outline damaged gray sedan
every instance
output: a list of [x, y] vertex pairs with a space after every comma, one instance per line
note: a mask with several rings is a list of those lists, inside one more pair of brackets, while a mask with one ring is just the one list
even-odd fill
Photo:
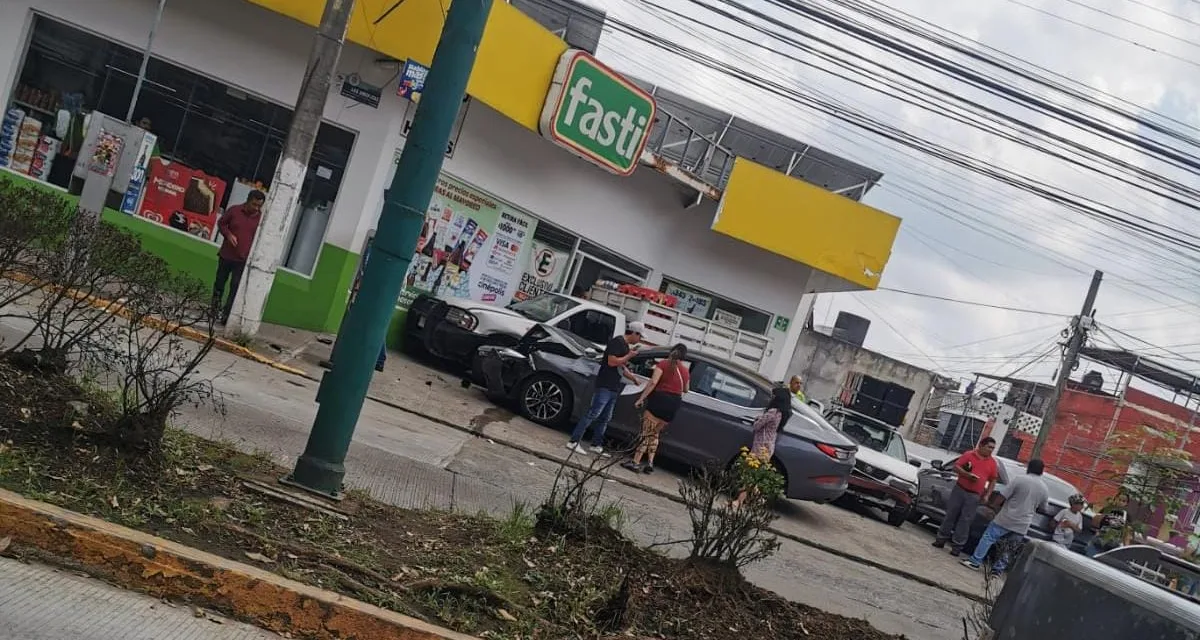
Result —
[[[480, 346], [473, 361], [472, 377], [492, 401], [509, 406], [536, 423], [562, 429], [576, 421], [587, 407], [601, 355], [593, 345], [569, 332], [547, 325], [536, 325], [513, 346]], [[767, 406], [774, 385], [761, 375], [716, 357], [692, 352], [684, 361], [690, 370], [691, 386], [672, 425], [664, 432], [658, 455], [695, 467], [729, 464], [752, 439], [752, 424]], [[786, 477], [787, 498], [828, 503], [845, 493], [858, 446], [831, 426], [818, 412], [797, 400], [793, 404], [793, 415], [777, 441], [774, 463]], [[640, 413], [633, 406], [643, 386], [628, 384], [620, 395], [609, 431], [616, 439], [632, 442], [640, 431]], [[640, 379], [648, 379], [656, 363], [667, 356], [667, 348], [654, 347], [643, 349], [627, 366]]]

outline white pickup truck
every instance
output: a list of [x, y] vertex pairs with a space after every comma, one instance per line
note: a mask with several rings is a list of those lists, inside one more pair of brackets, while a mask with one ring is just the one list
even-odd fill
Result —
[[552, 293], [542, 295], [503, 307], [469, 300], [421, 295], [410, 306], [405, 323], [405, 345], [407, 349], [421, 348], [436, 356], [470, 366], [476, 351], [482, 345], [513, 345], [533, 326], [542, 323], [569, 331], [595, 344], [601, 351], [612, 337], [625, 334], [626, 318], [620, 311], [586, 300]]

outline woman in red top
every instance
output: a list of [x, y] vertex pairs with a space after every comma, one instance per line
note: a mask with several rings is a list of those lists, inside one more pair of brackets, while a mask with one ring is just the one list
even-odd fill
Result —
[[[637, 448], [631, 461], [624, 463], [623, 467], [631, 471], [650, 474], [654, 471], [654, 461], [662, 432], [674, 418], [682, 402], [682, 396], [689, 390], [690, 378], [688, 365], [682, 361], [688, 352], [685, 345], [677, 344], [670, 351], [667, 358], [656, 364], [651, 378], [634, 407], [643, 409], [642, 430]], [[646, 457], [646, 465], [642, 465], [642, 458]]]

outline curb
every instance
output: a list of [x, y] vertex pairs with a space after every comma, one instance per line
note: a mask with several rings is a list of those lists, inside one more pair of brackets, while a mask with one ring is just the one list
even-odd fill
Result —
[[[215, 334], [211, 336], [214, 346], [218, 349], [293, 375], [308, 376], [303, 370], [289, 366], [266, 357], [250, 349]], [[67, 295], [76, 300], [84, 301], [96, 308], [129, 321], [133, 315], [127, 311], [122, 303], [101, 298], [74, 290], [68, 290]], [[141, 324], [168, 332], [174, 331], [177, 335], [198, 342], [205, 342], [211, 338], [209, 334], [190, 327], [185, 327], [156, 318], [149, 317], [141, 319]], [[21, 273], [7, 273], [2, 276], [25, 283], [39, 284], [39, 288], [59, 288], [58, 286]]]
[[36, 549], [118, 585], [157, 597], [203, 603], [270, 631], [323, 640], [362, 638], [390, 638], [398, 640], [476, 640], [467, 636], [337, 594], [300, 583], [266, 571], [98, 519], [23, 498], [17, 494], [0, 489], [0, 532], [15, 544]]

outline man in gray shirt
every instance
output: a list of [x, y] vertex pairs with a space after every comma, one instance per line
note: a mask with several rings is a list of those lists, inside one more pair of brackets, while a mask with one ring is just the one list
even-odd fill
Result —
[[[983, 534], [972, 557], [962, 561], [963, 565], [976, 570], [980, 568], [992, 546], [1004, 538], [1011, 536], [1023, 537], [1027, 534], [1038, 509], [1047, 510], [1049, 494], [1042, 477], [1044, 470], [1044, 462], [1039, 459], [1032, 459], [1027, 466], [1027, 473], [1014, 479], [998, 492], [1004, 497], [1004, 503]], [[993, 565], [993, 573], [1003, 573], [1008, 560], [1002, 555]]]

